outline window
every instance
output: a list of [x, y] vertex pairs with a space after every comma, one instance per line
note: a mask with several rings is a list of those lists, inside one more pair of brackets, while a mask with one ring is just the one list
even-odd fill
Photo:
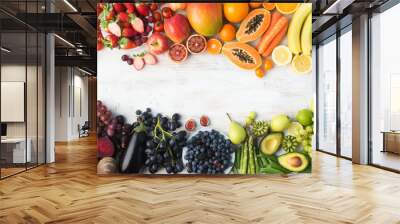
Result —
[[375, 14], [371, 19], [371, 97], [370, 99], [371, 109], [370, 113], [371, 127], [370, 131], [372, 144], [370, 159], [373, 164], [397, 170], [400, 170], [400, 104], [399, 98], [400, 92], [400, 69], [398, 59], [398, 53], [400, 49], [398, 42], [400, 38], [400, 33], [395, 28], [400, 20], [400, 4], [399, 4], [379, 14]]
[[333, 39], [324, 44], [319, 46], [318, 51], [318, 146], [320, 150], [332, 153], [336, 153], [336, 135], [336, 93], [337, 95], [336, 86], [336, 75], [336, 37], [331, 38]]
[[350, 26], [341, 33], [340, 40], [340, 145], [340, 154], [345, 157], [352, 158], [352, 31]]

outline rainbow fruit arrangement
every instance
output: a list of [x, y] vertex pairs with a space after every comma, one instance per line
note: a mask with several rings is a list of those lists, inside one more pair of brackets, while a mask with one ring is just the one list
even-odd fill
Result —
[[286, 66], [290, 64], [293, 71], [299, 74], [307, 74], [311, 72], [312, 66], [311, 52], [312, 48], [312, 41], [311, 4], [291, 3], [257, 3], [167, 3], [163, 4], [153, 3], [104, 3], [98, 4], [98, 51], [104, 47], [126, 49], [135, 48], [145, 44], [147, 49], [140, 53], [130, 56], [125, 54], [122, 59], [138, 70], [143, 69], [146, 64], [157, 64], [157, 55], [167, 52], [170, 59], [176, 63], [180, 63], [186, 60], [190, 54], [195, 55], [205, 52], [215, 55], [221, 53], [241, 69], [254, 70], [257, 77], [264, 77], [266, 72], [270, 70], [275, 66]]

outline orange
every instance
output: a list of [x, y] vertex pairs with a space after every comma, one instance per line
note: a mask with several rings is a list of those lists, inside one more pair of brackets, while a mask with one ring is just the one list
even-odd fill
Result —
[[207, 43], [207, 50], [209, 54], [218, 54], [220, 53], [222, 48], [222, 44], [218, 39], [212, 38], [213, 39], [209, 39]]
[[273, 61], [272, 60], [267, 58], [264, 63], [264, 67], [265, 71], [270, 71], [268, 70], [272, 69], [273, 65]]
[[250, 7], [253, 8], [257, 8], [261, 7], [262, 3], [260, 2], [253, 2], [249, 3]]
[[224, 3], [223, 6], [224, 15], [227, 20], [232, 23], [238, 23], [240, 22], [248, 15], [249, 11], [249, 7], [248, 3]]
[[226, 41], [225, 42], [234, 40], [236, 35], [236, 29], [234, 25], [227, 23], [229, 24], [225, 24], [219, 33], [219, 36], [222, 41]]
[[280, 13], [285, 14], [291, 14], [295, 12], [300, 5], [300, 3], [275, 3], [276, 8]]
[[255, 70], [255, 73], [257, 77], [262, 78], [265, 76], [265, 72], [261, 69], [263, 68], [259, 68]]
[[263, 3], [263, 7], [268, 10], [270, 11], [274, 9], [275, 7], [275, 3]]

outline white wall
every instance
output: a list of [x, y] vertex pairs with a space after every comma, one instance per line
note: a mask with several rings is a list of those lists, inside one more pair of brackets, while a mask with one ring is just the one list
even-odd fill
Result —
[[[69, 67], [56, 67], [55, 100], [55, 141], [67, 141], [77, 139], [79, 135], [78, 130], [78, 124], [83, 125], [88, 119], [88, 78], [84, 76], [79, 70]], [[81, 114], [79, 108], [79, 104], [81, 107]]]

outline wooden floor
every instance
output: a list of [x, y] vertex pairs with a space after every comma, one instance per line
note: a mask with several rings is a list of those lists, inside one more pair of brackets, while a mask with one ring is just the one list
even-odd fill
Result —
[[95, 138], [87, 138], [81, 141], [57, 145], [57, 163], [37, 168], [0, 181], [0, 223], [174, 223], [297, 223], [368, 223], [379, 224], [400, 223], [400, 175], [371, 167], [353, 165], [348, 161], [317, 152], [314, 157], [314, 169], [311, 175], [244, 177], [138, 177], [126, 176], [100, 177], [96, 175]]

